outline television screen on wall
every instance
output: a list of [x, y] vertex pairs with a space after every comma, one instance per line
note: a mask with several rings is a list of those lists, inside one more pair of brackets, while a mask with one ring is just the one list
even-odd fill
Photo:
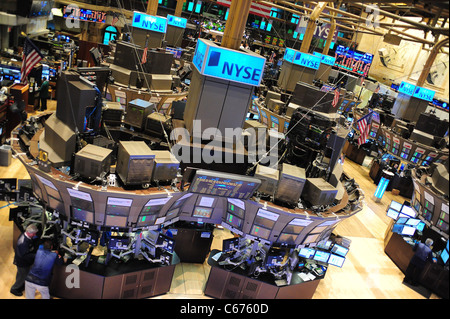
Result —
[[352, 50], [348, 47], [347, 47], [341, 45], [336, 48], [335, 55], [335, 62], [334, 66], [340, 69], [351, 73], [360, 76], [368, 77], [367, 76], [373, 60], [373, 55], [371, 54], [355, 50]]

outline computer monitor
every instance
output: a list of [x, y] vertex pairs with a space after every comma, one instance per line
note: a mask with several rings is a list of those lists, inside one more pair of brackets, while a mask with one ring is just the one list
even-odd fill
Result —
[[405, 224], [407, 222], [408, 218], [409, 217], [401, 217], [397, 220], [396, 224]]
[[399, 211], [403, 214], [413, 218], [416, 216], [416, 212], [412, 209], [412, 207], [404, 205], [403, 204], [401, 211]]
[[330, 240], [323, 240], [318, 243], [317, 248], [323, 249], [325, 250], [329, 250], [332, 244], [332, 241]]
[[128, 249], [129, 241], [130, 243], [130, 239], [129, 237], [117, 236], [112, 236], [109, 240], [108, 247], [109, 249], [116, 250], [124, 250]]
[[174, 249], [175, 242], [173, 238], [170, 237], [160, 233], [157, 240], [156, 245], [157, 243], [158, 248], [162, 249], [170, 253], [173, 253]]
[[391, 208], [399, 212], [400, 212], [402, 208], [402, 204], [396, 201], [392, 200], [389, 206]]
[[420, 221], [418, 225], [417, 224], [416, 228], [418, 231], [423, 232], [425, 225], [425, 223], [421, 221]]
[[302, 244], [308, 244], [316, 242], [317, 238], [320, 236], [320, 232], [319, 234], [309, 234], [304, 240]]
[[405, 224], [406, 225], [414, 227], [415, 227], [422, 221], [419, 219], [409, 218]]
[[316, 250], [314, 255], [313, 260], [315, 260], [321, 262], [327, 263], [328, 260], [331, 254], [327, 252], [318, 250]]
[[211, 218], [212, 212], [213, 212], [213, 208], [207, 207], [202, 207], [198, 206], [196, 207], [195, 207], [193, 212], [192, 217], [205, 218]]
[[300, 249], [298, 255], [301, 257], [308, 259], [312, 259], [315, 253], [315, 250], [312, 248], [307, 248], [305, 247]]
[[443, 250], [442, 251], [440, 255], [440, 257], [443, 263], [446, 264], [448, 262], [449, 258], [449, 251], [445, 249]]
[[394, 224], [392, 230], [392, 232], [400, 234], [403, 228], [403, 224]]
[[349, 250], [349, 249], [341, 245], [335, 243], [332, 248], [331, 251], [332, 253], [337, 254], [343, 257], [345, 257], [347, 254]]
[[339, 256], [334, 254], [330, 254], [330, 256], [328, 260], [328, 264], [339, 267], [340, 268], [342, 267], [345, 261], [345, 257]]
[[399, 212], [391, 208], [389, 208], [386, 214], [389, 217], [395, 220], [399, 217]]
[[225, 253], [234, 251], [234, 249], [238, 249], [239, 245], [239, 237], [237, 237], [228, 239], [222, 241], [222, 252]]
[[250, 232], [250, 235], [260, 238], [264, 239], [268, 239], [270, 235], [271, 231], [271, 229], [267, 229], [263, 227], [257, 225], [253, 225]]
[[404, 225], [402, 230], [401, 233], [402, 236], [413, 236], [416, 230], [416, 228], [414, 227]]

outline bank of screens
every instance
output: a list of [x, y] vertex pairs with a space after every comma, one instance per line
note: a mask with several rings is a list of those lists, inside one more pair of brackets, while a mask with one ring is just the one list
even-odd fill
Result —
[[259, 209], [254, 220], [253, 225], [251, 229], [250, 234], [259, 238], [268, 239], [271, 231], [277, 220], [279, 216], [278, 214], [268, 211], [264, 209]]
[[416, 212], [412, 209], [412, 207], [404, 205], [403, 205], [401, 210], [401, 214], [414, 218], [416, 216]]
[[170, 199], [169, 196], [168, 198], [152, 199], [148, 201], [141, 211], [137, 222], [137, 227], [143, 227], [147, 226], [154, 225], [156, 218], [162, 208]]
[[339, 256], [345, 257], [347, 254], [349, 250], [349, 249], [345, 247], [335, 243], [332, 248], [331, 251], [333, 254], [341, 255]]
[[85, 192], [80, 191], [70, 188], [66, 188], [69, 194], [71, 199], [71, 217], [78, 220], [83, 221], [90, 223], [93, 223], [94, 217], [94, 205], [90, 194]]
[[237, 199], [228, 198], [227, 201], [227, 210], [225, 219], [225, 223], [241, 231], [242, 227], [245, 214], [245, 202], [242, 201]]
[[431, 221], [433, 216], [434, 210], [434, 204], [429, 201], [426, 198], [425, 201], [423, 209], [423, 214], [424, 218], [428, 221]]

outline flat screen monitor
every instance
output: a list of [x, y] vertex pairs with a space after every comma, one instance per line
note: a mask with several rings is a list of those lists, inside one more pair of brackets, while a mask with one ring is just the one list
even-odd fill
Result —
[[311, 248], [307, 248], [305, 247], [300, 249], [298, 255], [307, 259], [312, 259], [315, 253], [315, 250]]
[[297, 236], [296, 234], [286, 233], [280, 233], [280, 234], [278, 237], [278, 238], [277, 242], [286, 244], [290, 245], [294, 245], [296, 240]]
[[345, 257], [339, 256], [334, 254], [330, 254], [330, 256], [328, 260], [328, 264], [339, 267], [340, 268], [342, 267], [345, 261]]
[[414, 227], [404, 225], [402, 230], [401, 235], [406, 236], [413, 236], [416, 230], [416, 228]]
[[304, 240], [302, 244], [308, 244], [316, 242], [317, 240], [320, 235], [321, 234], [309, 234]]
[[227, 253], [227, 252], [231, 252], [238, 248], [239, 246], [239, 242], [240, 238], [238, 237], [233, 238], [227, 239], [222, 241], [222, 252]]
[[405, 224], [407, 222], [408, 218], [409, 217], [400, 217], [397, 221], [396, 223], [399, 224]]
[[112, 197], [108, 197], [106, 208], [106, 214], [108, 215], [121, 216], [128, 216], [132, 205], [133, 200], [131, 199], [118, 198]]
[[166, 222], [178, 216], [179, 210], [179, 208], [174, 209], [170, 210], [166, 213], [165, 222], [166, 220]]
[[245, 212], [245, 202], [241, 200], [237, 199], [228, 198], [227, 201], [227, 211], [241, 218], [244, 218]]
[[243, 222], [243, 220], [235, 215], [228, 212], [227, 211], [226, 219], [226, 223], [235, 228], [241, 230]]
[[317, 247], [325, 250], [329, 250], [332, 244], [332, 241], [330, 240], [323, 240], [318, 243]]
[[317, 261], [326, 263], [328, 260], [330, 256], [330, 253], [324, 251], [316, 250], [314, 255], [313, 259]]
[[394, 224], [392, 230], [392, 232], [400, 234], [403, 228], [403, 224]]
[[400, 212], [402, 208], [402, 204], [396, 201], [392, 200], [389, 206], [391, 208], [399, 212]]
[[449, 251], [445, 249], [443, 250], [442, 251], [440, 255], [440, 257], [444, 264], [446, 264], [448, 262], [449, 256]]
[[77, 219], [75, 220], [83, 221], [89, 223], [93, 223], [94, 218], [94, 214], [92, 212], [81, 209], [82, 208], [71, 207], [72, 218]]
[[409, 218], [405, 224], [406, 225], [415, 227], [422, 221], [419, 219]]
[[253, 225], [251, 229], [250, 235], [260, 238], [264, 239], [268, 239], [271, 232], [271, 230], [257, 225]]
[[194, 208], [193, 215], [192, 215], [193, 217], [202, 218], [211, 218], [213, 208], [207, 207], [202, 207], [198, 206]]
[[424, 231], [425, 223], [421, 221], [416, 227], [417, 230], [421, 232], [422, 232]]
[[279, 215], [263, 209], [259, 209], [255, 218], [254, 223], [255, 224], [271, 229], [272, 229], [279, 216]]
[[373, 60], [373, 55], [371, 54], [353, 50], [347, 47], [340, 45], [336, 48], [335, 55], [335, 66], [342, 70], [347, 71], [359, 76], [367, 76], [371, 65]]
[[112, 236], [109, 240], [108, 247], [109, 249], [116, 250], [124, 250], [128, 249], [129, 241], [130, 243], [130, 238], [128, 237], [116, 236]]
[[244, 200], [250, 198], [259, 187], [262, 182], [258, 179], [246, 176], [205, 170], [197, 170], [189, 189], [189, 192], [194, 193], [222, 196], [230, 198], [235, 198]]
[[173, 253], [174, 249], [175, 242], [173, 238], [170, 237], [160, 233], [157, 240], [157, 244], [158, 248], [162, 249], [170, 253]]
[[403, 214], [413, 218], [416, 216], [416, 212], [412, 209], [412, 207], [404, 205], [403, 204], [401, 211], [399, 211]]
[[332, 248], [331, 251], [332, 253], [337, 254], [343, 257], [345, 257], [347, 254], [349, 250], [349, 249], [341, 245], [335, 243]]
[[386, 215], [391, 218], [395, 220], [399, 217], [399, 212], [391, 208], [389, 208]]

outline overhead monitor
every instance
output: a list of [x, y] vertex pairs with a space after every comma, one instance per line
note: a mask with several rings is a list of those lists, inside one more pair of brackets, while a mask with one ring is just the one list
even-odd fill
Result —
[[316, 250], [314, 255], [313, 259], [320, 262], [327, 263], [328, 260], [330, 256], [330, 253], [324, 251]]
[[167, 27], [167, 19], [163, 17], [158, 16], [154, 16], [134, 11], [133, 15], [132, 26], [150, 31], [161, 33], [166, 33]]
[[410, 218], [409, 218], [407, 222], [406, 221], [405, 225], [416, 227], [421, 221], [420, 219]]
[[315, 250], [313, 248], [309, 248], [305, 247], [300, 249], [298, 255], [307, 259], [312, 259], [315, 253]]
[[407, 222], [408, 218], [409, 217], [401, 217], [397, 220], [396, 224], [405, 224]]
[[119, 198], [113, 197], [108, 197], [107, 201], [106, 210], [106, 214], [108, 215], [123, 216], [128, 216], [132, 205], [133, 201], [132, 199]]
[[413, 236], [415, 234], [416, 228], [414, 227], [404, 225], [402, 230], [401, 235], [406, 236]]
[[347, 47], [340, 45], [336, 48], [335, 55], [335, 67], [352, 73], [356, 75], [361, 76], [367, 77], [370, 68], [373, 60], [373, 55], [359, 51], [353, 50]]
[[315, 243], [319, 237], [320, 236], [320, 232], [319, 234], [310, 234], [303, 240], [302, 244], [308, 244]]
[[402, 204], [394, 200], [392, 200], [389, 207], [399, 212], [401, 211], [402, 205]]
[[192, 216], [192, 217], [203, 218], [211, 218], [212, 212], [213, 212], [213, 208], [209, 207], [204, 207], [196, 206], [194, 209]]
[[250, 198], [258, 188], [262, 182], [258, 179], [249, 177], [248, 176], [225, 173], [199, 169], [201, 170], [197, 170], [189, 189], [189, 192], [209, 195], [213, 195], [240, 199], [244, 200]]
[[341, 245], [335, 243], [332, 248], [331, 251], [332, 253], [337, 254], [344, 257], [346, 256], [349, 250], [349, 249]]
[[253, 225], [250, 232], [250, 235], [264, 239], [268, 239], [270, 235], [271, 231], [271, 229], [268, 229], [257, 225]]
[[435, 91], [421, 87], [417, 86], [414, 91], [413, 96], [414, 97], [430, 102], [432, 102], [435, 95]]
[[136, 225], [138, 227], [149, 226], [154, 224], [158, 214], [163, 206], [170, 200], [170, 197], [165, 197], [167, 198], [150, 199], [142, 209]]
[[399, 212], [391, 208], [390, 207], [387, 211], [386, 215], [391, 218], [395, 220], [399, 217]]
[[272, 229], [279, 216], [278, 214], [269, 211], [264, 209], [260, 208], [257, 213], [255, 217], [254, 224], [256, 224], [267, 228]]
[[404, 205], [403, 204], [401, 211], [399, 211], [403, 214], [413, 218], [416, 216], [416, 212], [412, 209], [412, 207]]
[[330, 256], [328, 260], [328, 264], [339, 267], [340, 268], [342, 267], [345, 261], [345, 259], [344, 257], [332, 254], [330, 254]]

